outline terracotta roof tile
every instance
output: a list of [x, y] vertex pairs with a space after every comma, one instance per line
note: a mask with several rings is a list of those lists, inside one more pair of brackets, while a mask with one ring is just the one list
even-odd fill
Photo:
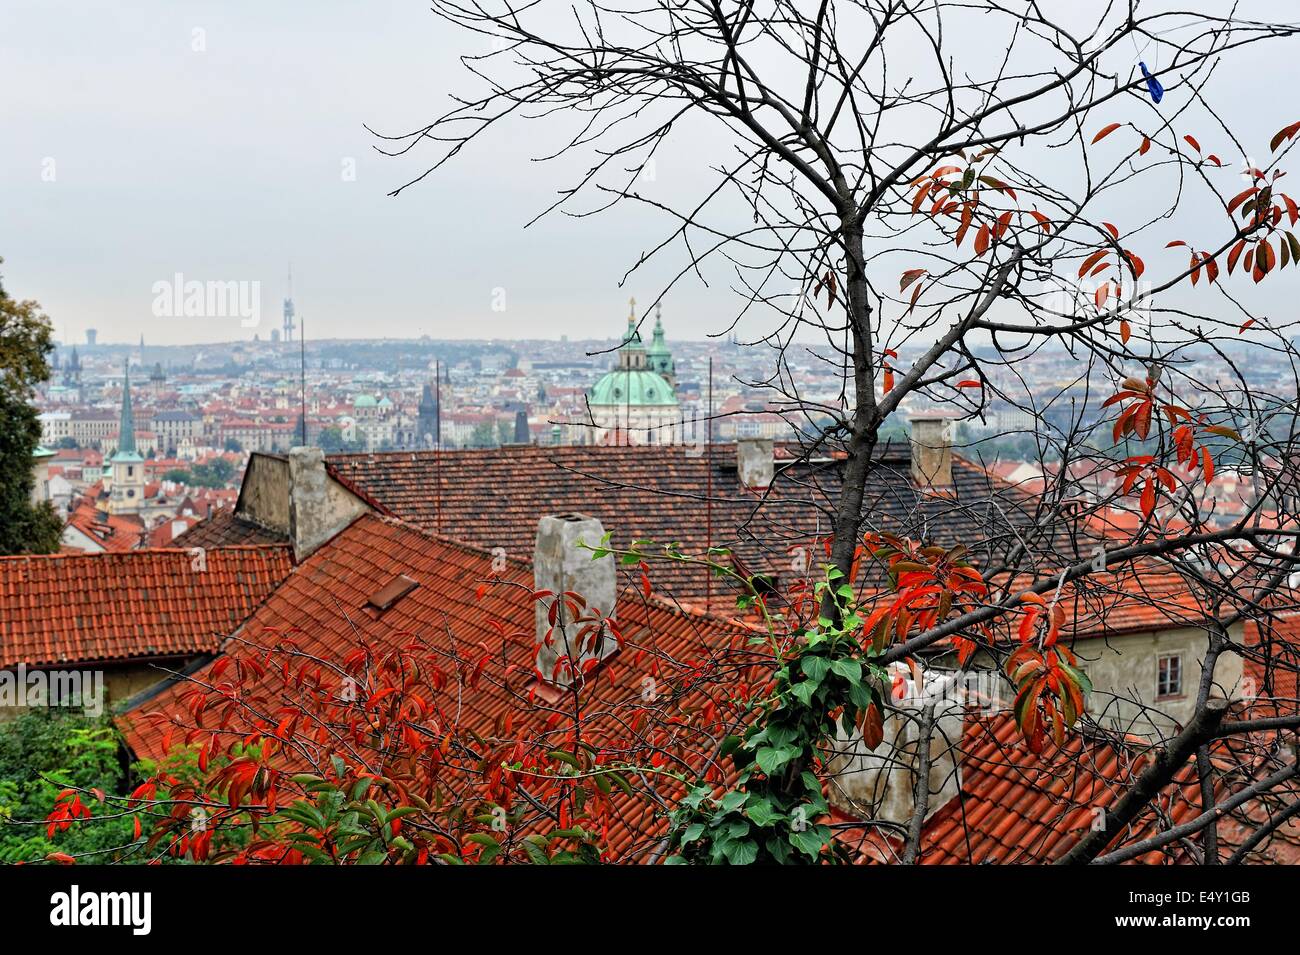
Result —
[[236, 545], [267, 545], [285, 542], [285, 536], [239, 517], [230, 508], [213, 509], [210, 515], [185, 532], [174, 539], [174, 545], [180, 547], [200, 547], [209, 548]]
[[[1046, 863], [1063, 856], [1090, 827], [1096, 811], [1108, 808], [1146, 765], [1146, 749], [1135, 744], [1131, 747], [1074, 733], [1059, 748], [1050, 742], [1040, 755], [1033, 754], [1023, 742], [1010, 712], [967, 719], [960, 748], [961, 784], [959, 793], [927, 820], [923, 829], [919, 861], [923, 864]], [[1195, 786], [1175, 786], [1158, 796], [1159, 809], [1177, 824], [1198, 815], [1199, 793]], [[850, 830], [842, 839], [857, 850], [863, 862], [896, 861], [900, 852], [900, 843]], [[1114, 845], [1122, 845], [1152, 834], [1152, 814], [1142, 815]], [[1136, 861], [1149, 864], [1183, 860], [1176, 850], [1172, 853], [1150, 852]], [[1189, 765], [1177, 778], [1186, 782], [1192, 772]]]
[[[479, 641], [504, 651], [516, 677], [516, 692], [532, 679], [534, 608], [525, 591], [513, 586], [489, 587], [480, 600], [475, 593], [479, 583], [492, 576], [493, 554], [436, 537], [390, 519], [365, 514], [301, 563], [239, 630], [238, 641], [267, 646], [289, 633], [300, 651], [327, 659], [341, 659], [364, 639], [372, 647], [396, 648], [417, 639], [447, 658]], [[712, 651], [731, 642], [742, 648], [750, 633], [733, 622], [673, 606], [655, 596], [645, 600], [633, 586], [620, 599], [617, 613], [626, 646], [606, 662], [583, 691], [593, 712], [609, 709], [608, 702], [640, 694], [644, 669], [632, 663], [640, 648], [681, 661], [706, 660]], [[138, 700], [118, 722], [136, 755], [160, 757], [173, 733], [163, 716], [176, 715], [180, 725], [188, 725], [184, 683], [166, 683]], [[453, 691], [461, 726], [489, 736], [497, 720], [512, 708], [520, 719], [518, 698], [499, 684], [485, 680], [472, 689], [463, 685]], [[621, 806], [628, 816], [610, 839], [619, 855], [634, 845], [647, 847], [664, 822], [644, 818], [645, 809], [627, 802]], [[382, 612], [368, 605], [371, 598], [401, 573], [419, 584]], [[532, 585], [529, 565], [511, 560], [499, 577], [507, 584]], [[256, 689], [264, 693], [282, 678], [272, 667]], [[503, 638], [494, 621], [515, 637]], [[207, 666], [193, 675], [203, 681]], [[588, 724], [585, 732], [600, 732]]]
[[292, 567], [287, 546], [218, 549], [205, 554], [205, 571], [197, 572], [187, 550], [137, 550], [121, 553], [2, 557], [0, 563], [0, 667], [78, 664], [193, 655], [210, 652], [284, 580]]
[[[330, 474], [382, 513], [483, 548], [501, 547], [514, 557], [530, 557], [539, 515], [576, 511], [599, 518], [619, 546], [638, 539], [681, 543], [686, 551], [700, 553], [708, 546], [730, 547], [748, 573], [783, 572], [789, 565], [788, 552], [830, 535], [830, 515], [841, 484], [842, 457], [802, 464], [779, 459], [773, 487], [764, 492], [745, 489], [738, 480], [735, 445], [718, 444], [707, 450], [679, 446], [549, 447], [518, 446], [487, 450], [399, 452], [326, 456]], [[1034, 518], [1030, 500], [973, 463], [955, 456], [953, 492], [937, 497], [919, 493], [911, 478], [909, 449], [890, 444], [879, 453], [863, 506], [866, 530], [920, 534], [923, 527], [940, 544], [967, 543], [978, 560], [978, 542], [988, 541], [995, 550], [1017, 540], [1003, 514], [1030, 540], [1037, 536], [1047, 552], [1053, 552]], [[700, 568], [677, 564], [663, 569], [662, 584], [678, 598], [698, 598], [717, 593], [721, 585]]]

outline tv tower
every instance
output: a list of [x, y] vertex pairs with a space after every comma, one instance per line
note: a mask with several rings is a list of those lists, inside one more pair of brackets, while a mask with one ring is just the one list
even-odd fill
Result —
[[287, 294], [283, 302], [282, 341], [286, 343], [293, 341], [295, 324], [295, 312], [292, 294], [292, 270], [290, 265], [288, 273], [288, 287]]

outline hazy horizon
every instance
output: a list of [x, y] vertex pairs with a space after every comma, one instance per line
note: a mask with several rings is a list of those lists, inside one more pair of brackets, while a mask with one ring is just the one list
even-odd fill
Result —
[[[524, 228], [583, 168], [576, 158], [531, 162], [552, 147], [563, 125], [520, 121], [502, 128], [396, 199], [386, 194], [424, 171], [436, 153], [418, 149], [402, 159], [380, 156], [363, 124], [387, 133], [405, 133], [437, 116], [469, 79], [457, 56], [487, 51], [484, 39], [453, 31], [416, 0], [323, 0], [304, 11], [244, 0], [92, 5], [65, 0], [8, 0], [0, 11], [6, 54], [0, 61], [0, 84], [8, 94], [0, 239], [1, 273], [11, 295], [39, 300], [61, 340], [80, 343], [91, 326], [105, 343], [210, 344], [267, 337], [277, 327], [292, 265], [294, 302], [311, 338], [612, 338], [621, 333], [632, 295], [646, 308], [680, 264], [656, 261], [624, 287], [618, 280], [666, 231], [665, 219], [632, 207], [581, 220], [556, 216]], [[654, 181], [637, 184], [652, 199], [682, 204], [698, 198], [702, 164], [721, 161], [731, 147], [715, 125], [688, 125], [658, 158]], [[154, 314], [155, 286], [180, 274], [186, 282], [259, 284], [259, 322], [249, 327], [238, 318], [200, 319]], [[708, 273], [710, 288], [691, 276], [665, 299], [662, 316], [670, 341], [705, 341], [709, 332], [725, 332], [739, 302], [727, 274]], [[1213, 99], [1233, 106], [1232, 122], [1262, 151], [1280, 123], [1293, 120], [1256, 96], [1261, 64], [1229, 56], [1214, 79]], [[1285, 18], [1295, 10], [1275, 0], [1241, 3], [1240, 17]], [[1255, 305], [1288, 308], [1284, 282], [1247, 291]]]

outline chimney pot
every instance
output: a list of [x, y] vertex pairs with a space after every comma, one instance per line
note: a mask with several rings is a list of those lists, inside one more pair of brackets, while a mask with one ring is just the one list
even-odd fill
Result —
[[953, 487], [952, 455], [952, 437], [956, 424], [955, 417], [941, 414], [912, 415], [910, 422], [911, 474], [918, 488], [947, 489]]
[[[611, 554], [594, 561], [589, 547], [598, 547], [606, 533], [599, 519], [580, 513], [565, 513], [542, 517], [539, 522], [534, 553], [534, 588], [538, 591], [550, 591], [556, 596], [535, 601], [535, 626], [536, 666], [545, 681], [564, 686], [571, 685], [586, 663], [606, 658], [618, 648], [613, 636], [587, 624], [586, 617], [614, 617], [616, 601], [616, 567]], [[573, 620], [570, 609], [560, 596], [567, 592], [579, 594], [585, 602], [580, 621]], [[548, 616], [555, 600], [561, 600], [554, 625]], [[568, 655], [571, 665], [557, 669], [557, 663]]]
[[[919, 687], [912, 671], [904, 664], [893, 664], [891, 671], [903, 677], [902, 699], [890, 698], [891, 708], [883, 716], [883, 741], [874, 751], [868, 750], [856, 729], [846, 737], [842, 732], [833, 762], [837, 784], [833, 789], [832, 800], [856, 815], [866, 813], [866, 817], [906, 825], [915, 809], [915, 782], [921, 747], [928, 743], [920, 737], [924, 710], [933, 706], [933, 727], [928, 739], [930, 758], [926, 819], [936, 812], [961, 791], [960, 746], [964, 720], [964, 698], [957, 674], [939, 675], [921, 671]], [[889, 697], [892, 684], [885, 683], [879, 688]]]
[[770, 487], [774, 478], [774, 440], [764, 438], [738, 438], [736, 446], [737, 471], [741, 485], [746, 488], [756, 490]]
[[292, 448], [288, 454], [289, 510], [289, 535], [292, 542], [296, 561], [303, 560], [367, 509], [363, 502], [334, 482], [327, 474], [322, 448], [300, 446]]

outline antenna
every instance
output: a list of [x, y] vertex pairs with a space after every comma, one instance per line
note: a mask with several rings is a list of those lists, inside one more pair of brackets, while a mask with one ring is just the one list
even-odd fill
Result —
[[[713, 358], [711, 354], [708, 363], [707, 432], [705, 448], [706, 478], [706, 561], [710, 559], [710, 552], [712, 548], [712, 506], [713, 500], [712, 429], [714, 396], [713, 391]], [[706, 596], [705, 605], [706, 609], [711, 605], [712, 575], [706, 566]]]
[[308, 446], [308, 428], [306, 416], [305, 357], [305, 321], [299, 318], [300, 362], [300, 388], [302, 435], [302, 446]]

